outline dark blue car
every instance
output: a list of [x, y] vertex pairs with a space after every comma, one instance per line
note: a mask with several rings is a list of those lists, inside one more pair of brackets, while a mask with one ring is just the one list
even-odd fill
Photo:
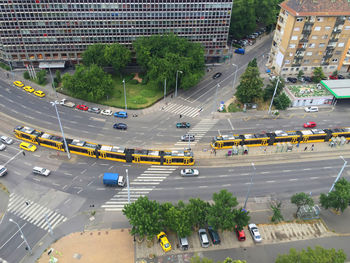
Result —
[[244, 55], [245, 53], [245, 49], [241, 48], [237, 48], [239, 49], [235, 49], [234, 53], [240, 54]]
[[128, 116], [127, 112], [123, 111], [118, 111], [120, 112], [115, 112], [114, 115], [116, 117], [123, 118], [127, 118]]

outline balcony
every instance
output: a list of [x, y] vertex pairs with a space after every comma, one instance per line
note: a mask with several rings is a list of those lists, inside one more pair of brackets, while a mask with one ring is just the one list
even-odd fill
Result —
[[337, 42], [338, 40], [338, 38], [333, 38], [329, 40], [330, 44], [332, 42]]
[[310, 35], [312, 31], [311, 29], [305, 29], [305, 27], [302, 31], [302, 34], [306, 35]]
[[333, 46], [327, 46], [326, 49], [328, 52], [330, 50], [334, 50], [336, 48]]
[[337, 28], [335, 28], [332, 33], [333, 34], [337, 34], [341, 33], [342, 30]]
[[314, 24], [314, 22], [308, 21], [306, 21], [304, 25], [306, 27], [312, 27]]
[[328, 53], [324, 55], [323, 58], [324, 59], [326, 60], [332, 57], [334, 55], [332, 53]]
[[326, 66], [329, 65], [329, 62], [322, 62], [321, 64], [322, 66]]
[[299, 48], [298, 47], [296, 51], [298, 52], [305, 51], [305, 48], [303, 47]]
[[303, 43], [307, 43], [308, 42], [308, 38], [302, 38], [302, 40], [301, 38], [299, 42]]
[[335, 23], [335, 27], [340, 26], [338, 25], [343, 25], [344, 24], [346, 19], [344, 18], [346, 17], [337, 17], [337, 19]]
[[292, 64], [292, 67], [300, 67], [301, 65], [301, 63], [296, 63]]

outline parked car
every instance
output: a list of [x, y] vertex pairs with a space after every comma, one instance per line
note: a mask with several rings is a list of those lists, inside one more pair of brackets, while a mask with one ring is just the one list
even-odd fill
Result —
[[190, 123], [186, 122], [181, 122], [176, 124], [176, 128], [190, 128]]
[[24, 150], [33, 152], [36, 151], [37, 147], [36, 146], [26, 142], [21, 142], [23, 143], [20, 143], [19, 147]]
[[181, 176], [184, 177], [190, 177], [197, 176], [199, 175], [199, 171], [196, 169], [182, 169], [180, 172]]
[[25, 85], [20, 81], [14, 81], [13, 84], [18, 87], [22, 87]]
[[127, 112], [123, 111], [117, 111], [119, 112], [115, 112], [114, 115], [116, 117], [123, 118], [127, 118], [128, 116]]
[[33, 172], [35, 174], [42, 175], [48, 177], [51, 172], [50, 170], [45, 168], [39, 167], [33, 167], [32, 173]]
[[304, 81], [311, 83], [312, 82], [312, 78], [308, 76], [304, 76], [303, 79], [304, 77]]
[[199, 235], [200, 242], [202, 247], [205, 248], [209, 247], [210, 244], [209, 241], [207, 233], [205, 229], [199, 229], [198, 233]]
[[81, 104], [79, 105], [77, 105], [76, 108], [80, 110], [87, 111], [89, 109], [88, 106]]
[[160, 244], [164, 252], [167, 252], [171, 250], [171, 245], [165, 233], [164, 232], [160, 232], [157, 236], [158, 241]]
[[9, 137], [5, 136], [1, 136], [0, 139], [1, 142], [5, 144], [9, 144], [8, 145], [13, 143], [13, 139], [12, 139]]
[[181, 250], [188, 250], [189, 246], [189, 245], [187, 237], [182, 237], [178, 236], [179, 242], [179, 246]]
[[297, 82], [297, 78], [292, 77], [288, 77], [287, 80], [292, 83], [296, 83]]
[[234, 53], [240, 54], [244, 55], [245, 53], [245, 49], [241, 48], [237, 48], [239, 49], [235, 49]]
[[219, 78], [220, 76], [221, 78], [222, 73], [220, 72], [216, 72], [218, 73], [214, 74], [212, 78], [215, 79]]
[[220, 244], [221, 242], [218, 232], [215, 230], [210, 226], [208, 226], [208, 229], [209, 235], [211, 238], [213, 244]]
[[115, 123], [113, 126], [114, 129], [127, 130], [127, 124], [121, 123]]
[[235, 230], [237, 237], [238, 240], [241, 241], [245, 241], [246, 239], [245, 233], [243, 229], [242, 230], [238, 230], [238, 228], [239, 227], [235, 226]]
[[344, 79], [346, 78], [342, 75], [338, 75], [338, 79]]
[[248, 227], [248, 229], [250, 232], [254, 241], [257, 242], [261, 242], [262, 240], [261, 236], [257, 227], [255, 224], [249, 224]]
[[6, 145], [2, 143], [0, 143], [0, 151], [2, 151], [6, 149]]
[[310, 107], [305, 107], [304, 110], [306, 112], [318, 112], [318, 107], [314, 106], [308, 106]]
[[337, 80], [338, 78], [338, 76], [336, 76], [330, 75], [329, 78], [333, 80]]
[[184, 141], [195, 141], [195, 136], [191, 134], [186, 134], [182, 136], [181, 135], [181, 140]]
[[1, 165], [0, 166], [0, 177], [6, 175], [7, 173], [7, 168], [5, 166]]
[[303, 124], [303, 127], [306, 128], [312, 128], [316, 127], [316, 123], [314, 122], [307, 122]]
[[42, 91], [40, 90], [36, 90], [35, 92], [34, 90], [34, 95], [35, 95], [41, 98], [44, 97], [45, 97], [46, 94]]
[[111, 116], [113, 114], [112, 110], [106, 109], [107, 110], [102, 110], [101, 113], [102, 115]]
[[94, 107], [92, 107], [88, 109], [88, 112], [90, 112], [98, 114], [100, 113], [100, 108]]

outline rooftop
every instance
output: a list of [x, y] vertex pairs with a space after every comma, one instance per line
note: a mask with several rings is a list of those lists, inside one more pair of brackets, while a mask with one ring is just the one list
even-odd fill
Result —
[[309, 85], [294, 85], [286, 86], [287, 89], [291, 92], [293, 96], [297, 98], [310, 97], [318, 97], [329, 96], [331, 95], [328, 90], [321, 85], [311, 84], [307, 84]]
[[286, 0], [280, 4], [281, 7], [289, 12], [293, 16], [350, 16], [350, 2], [347, 0]]
[[331, 93], [338, 99], [339, 98], [350, 98], [350, 79], [343, 79], [341, 80], [325, 80], [321, 81], [321, 84]]

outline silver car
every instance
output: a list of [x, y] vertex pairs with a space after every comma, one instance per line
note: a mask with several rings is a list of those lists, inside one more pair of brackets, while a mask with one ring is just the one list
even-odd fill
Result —
[[210, 244], [209, 241], [207, 233], [205, 229], [199, 229], [198, 233], [199, 235], [200, 242], [202, 247], [205, 248], [209, 247]]
[[13, 139], [12, 139], [9, 137], [5, 136], [1, 136], [0, 139], [1, 142], [5, 144], [9, 144], [8, 145], [13, 143]]
[[197, 176], [199, 175], [199, 171], [196, 169], [182, 169], [181, 172], [181, 176], [184, 177], [188, 177]]
[[255, 224], [249, 224], [248, 227], [248, 229], [250, 232], [254, 241], [257, 242], [261, 242], [262, 240], [261, 236], [257, 227]]
[[6, 145], [1, 143], [0, 144], [0, 151], [2, 151], [6, 149]]

